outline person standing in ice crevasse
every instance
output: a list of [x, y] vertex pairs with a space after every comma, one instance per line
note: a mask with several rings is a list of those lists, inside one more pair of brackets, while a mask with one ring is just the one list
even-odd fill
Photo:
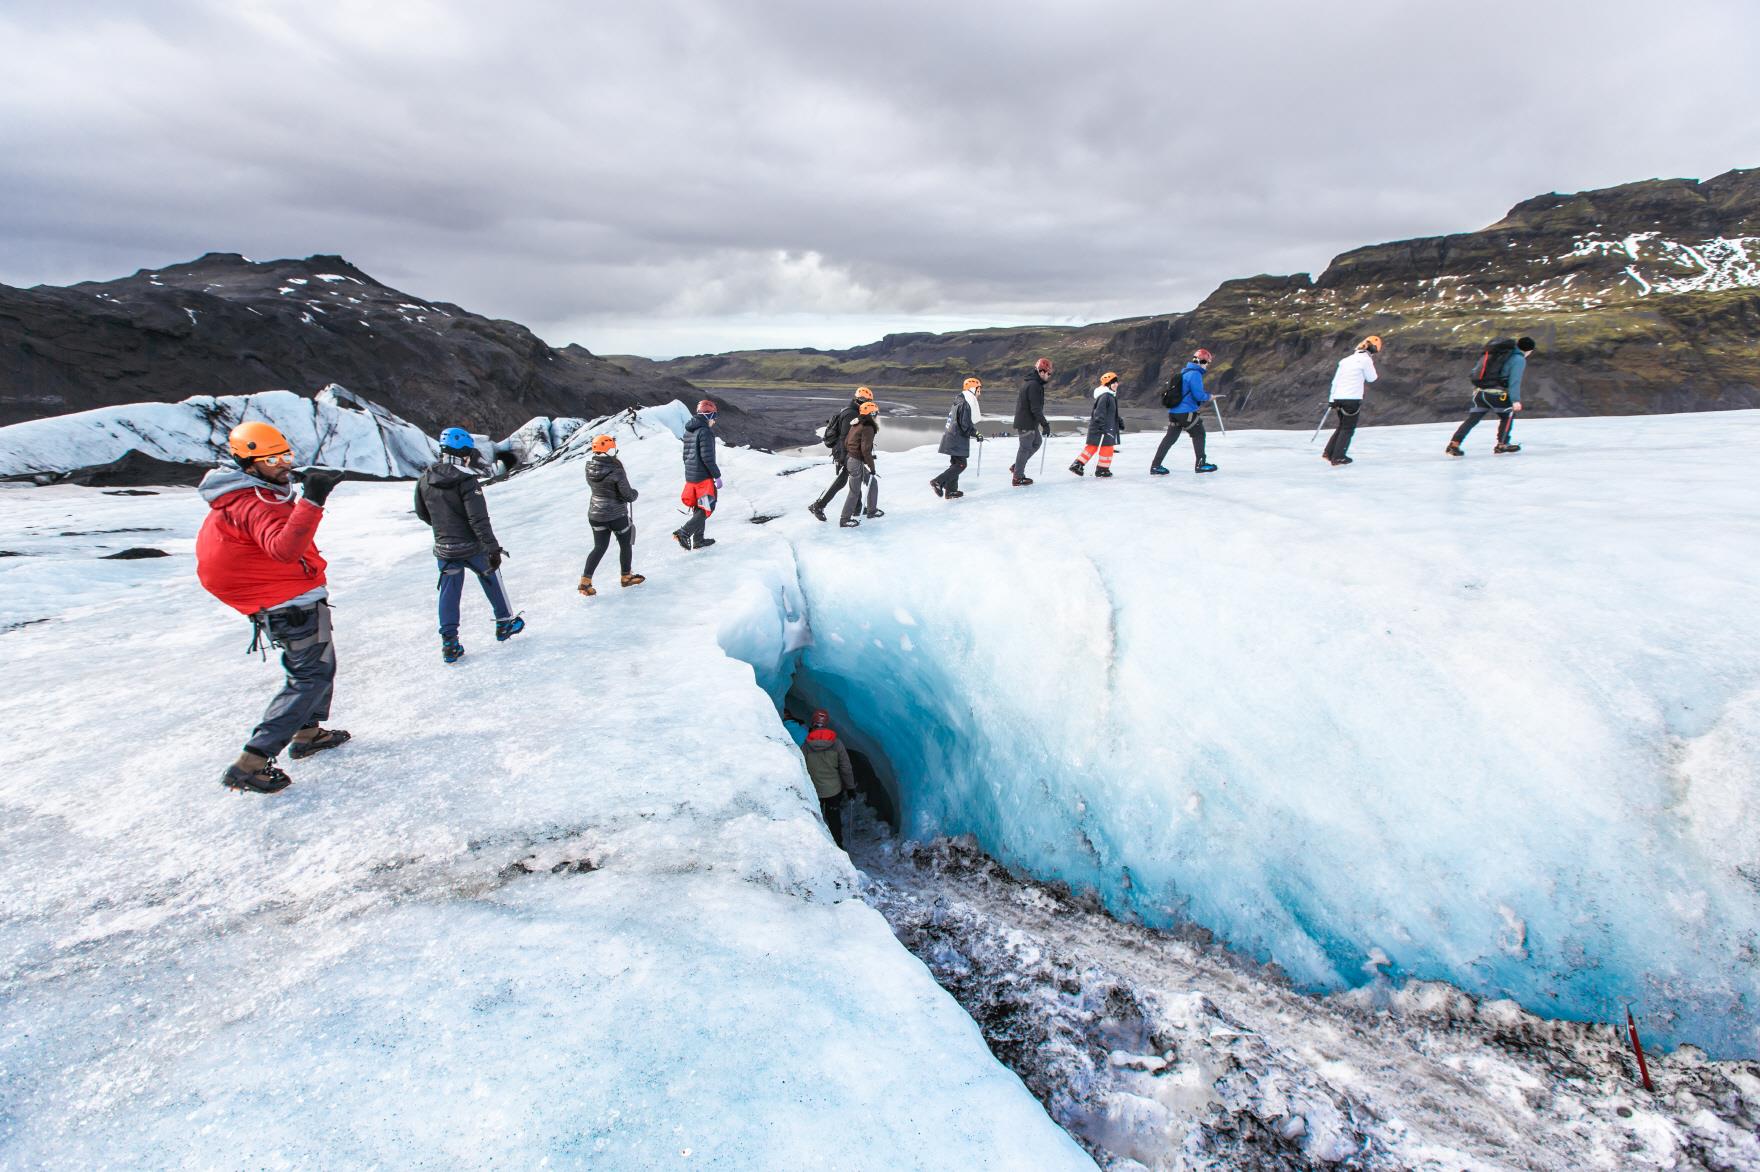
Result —
[[470, 468], [476, 456], [474, 440], [467, 431], [453, 426], [441, 433], [441, 458], [419, 476], [414, 493], [414, 512], [433, 529], [433, 553], [438, 565], [438, 618], [443, 662], [454, 663], [465, 653], [458, 637], [464, 571], [474, 573], [494, 613], [496, 641], [504, 642], [524, 629], [524, 620], [513, 614], [498, 570], [506, 553], [493, 533], [481, 484]]
[[1083, 475], [1088, 461], [1098, 453], [1099, 458], [1095, 477], [1112, 477], [1111, 465], [1120, 437], [1121, 425], [1116, 393], [1119, 376], [1110, 370], [1101, 376], [1100, 383], [1094, 390], [1090, 421], [1086, 439], [1087, 445], [1070, 467], [1070, 471], [1078, 475]]
[[807, 510], [820, 521], [826, 521], [824, 509], [849, 480], [845, 444], [850, 426], [859, 414], [864, 403], [872, 402], [872, 392], [867, 386], [858, 387], [848, 405], [838, 411], [826, 425], [823, 440], [832, 450], [837, 468], [836, 477], [825, 491]]
[[325, 563], [314, 542], [328, 496], [344, 475], [340, 470], [314, 467], [297, 472], [304, 493], [296, 494], [293, 450], [282, 433], [267, 423], [249, 420], [231, 429], [227, 447], [237, 467], [211, 469], [198, 488], [210, 508], [196, 540], [197, 576], [206, 590], [252, 620], [254, 651], [264, 642], [281, 650], [285, 680], [236, 760], [221, 776], [226, 788], [269, 794], [285, 789], [292, 779], [273, 762], [285, 747], [298, 760], [350, 740], [348, 731], [320, 727], [329, 715], [336, 671]]
[[950, 458], [949, 467], [929, 482], [936, 495], [948, 499], [955, 499], [964, 495], [957, 485], [970, 457], [970, 444], [983, 442], [983, 437], [977, 426], [981, 416], [979, 400], [982, 390], [981, 379], [969, 376], [964, 382], [962, 390], [950, 408], [938, 451]]
[[1474, 375], [1475, 390], [1468, 415], [1455, 431], [1445, 450], [1448, 455], [1458, 457], [1464, 455], [1460, 445], [1475, 425], [1489, 413], [1497, 413], [1499, 420], [1494, 453], [1515, 453], [1522, 449], [1512, 441], [1513, 414], [1522, 410], [1521, 387], [1528, 358], [1537, 348], [1533, 338], [1524, 336], [1512, 342], [1508, 340], [1496, 342], [1487, 348]]
[[1214, 357], [1208, 349], [1198, 348], [1177, 377], [1177, 384], [1170, 386], [1168, 398], [1169, 425], [1157, 448], [1151, 468], [1152, 475], [1167, 475], [1170, 471], [1163, 465], [1163, 460], [1182, 432], [1190, 434], [1195, 458], [1195, 473], [1213, 472], [1217, 467], [1206, 460], [1206, 434], [1201, 412], [1202, 406], [1213, 398], [1204, 387], [1204, 375]]
[[1337, 413], [1337, 425], [1323, 452], [1324, 457], [1335, 467], [1352, 463], [1348, 450], [1359, 420], [1366, 384], [1376, 381], [1378, 376], [1372, 356], [1381, 353], [1382, 343], [1381, 337], [1371, 335], [1358, 344], [1353, 353], [1340, 360], [1337, 365], [1329, 393], [1329, 405]]
[[823, 708], [812, 713], [810, 730], [802, 747], [807, 770], [819, 799], [822, 815], [835, 843], [840, 849], [844, 849], [843, 814], [845, 794], [854, 790], [853, 770], [847, 750], [830, 726], [829, 715]]
[[1044, 402], [1046, 386], [1053, 371], [1053, 364], [1049, 358], [1040, 357], [1026, 377], [1018, 397], [1013, 423], [1019, 437], [1016, 461], [1010, 470], [1013, 486], [1030, 486], [1034, 481], [1026, 475], [1028, 462], [1052, 431], [1045, 413]]
[[603, 434], [594, 437], [591, 446], [593, 454], [584, 473], [591, 492], [588, 518], [594, 544], [585, 564], [577, 591], [586, 598], [596, 595], [592, 578], [614, 535], [619, 546], [620, 585], [625, 588], [643, 583], [646, 577], [632, 572], [635, 531], [630, 507], [639, 497], [618, 457], [614, 436]]
[[686, 523], [672, 534], [680, 546], [687, 551], [712, 546], [716, 541], [705, 536], [706, 525], [714, 510], [722, 481], [715, 454], [716, 443], [713, 432], [717, 414], [716, 404], [709, 398], [698, 403], [696, 412], [687, 423], [683, 443], [683, 458], [686, 483], [681, 493], [681, 500], [691, 514]]
[[884, 515], [878, 507], [878, 480], [875, 468], [874, 446], [877, 429], [878, 404], [866, 402], [861, 405], [859, 415], [849, 428], [845, 443], [846, 464], [849, 481], [848, 493], [840, 517], [840, 527], [855, 527], [859, 524], [854, 515], [862, 506], [863, 486], [868, 486], [865, 517], [876, 519]]

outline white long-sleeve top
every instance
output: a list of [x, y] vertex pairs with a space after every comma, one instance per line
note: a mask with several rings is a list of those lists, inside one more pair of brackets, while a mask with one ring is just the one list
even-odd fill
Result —
[[1348, 355], [1338, 363], [1329, 396], [1331, 400], [1361, 400], [1364, 396], [1366, 384], [1375, 381], [1378, 376], [1370, 353], [1364, 349]]

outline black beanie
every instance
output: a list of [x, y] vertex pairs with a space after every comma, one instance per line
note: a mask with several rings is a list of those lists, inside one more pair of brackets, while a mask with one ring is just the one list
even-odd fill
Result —
[[1537, 347], [1533, 338], [1528, 336], [1523, 336], [1518, 339], [1516, 346], [1523, 353], [1536, 351]]

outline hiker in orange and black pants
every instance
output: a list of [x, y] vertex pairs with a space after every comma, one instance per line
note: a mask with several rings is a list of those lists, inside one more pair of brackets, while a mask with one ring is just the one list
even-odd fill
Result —
[[1100, 383], [1093, 391], [1094, 400], [1087, 437], [1087, 445], [1068, 470], [1079, 476], [1084, 474], [1086, 463], [1098, 453], [1099, 459], [1095, 473], [1096, 477], [1109, 477], [1113, 475], [1110, 467], [1120, 436], [1121, 425], [1116, 393], [1117, 373], [1108, 371], [1101, 376]]
[[715, 508], [717, 494], [722, 484], [721, 474], [716, 461], [713, 431], [717, 410], [713, 400], [705, 399], [699, 402], [696, 412], [686, 426], [683, 444], [683, 453], [686, 482], [680, 500], [692, 512], [688, 521], [672, 534], [682, 548], [688, 551], [712, 546], [715, 541], [704, 536], [706, 525]]

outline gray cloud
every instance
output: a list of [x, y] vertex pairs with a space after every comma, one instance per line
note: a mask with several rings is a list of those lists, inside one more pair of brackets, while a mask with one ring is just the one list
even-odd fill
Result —
[[261, 257], [335, 251], [408, 291], [526, 322], [552, 342], [662, 354], [754, 344], [846, 344], [892, 330], [1022, 321], [1082, 321], [1185, 308], [1227, 276], [1320, 269], [1337, 252], [1360, 243], [1481, 227], [1526, 195], [1756, 164], [1748, 128], [1760, 89], [1740, 55], [1760, 35], [1760, 11], [1738, 0], [1652, 4], [1299, 2], [851, 4], [774, 0], [739, 6], [666, 0], [646, 5], [509, 3], [124, 4], [81, 0], [0, 12], [0, 280], [20, 284], [102, 278], [223, 248]]

